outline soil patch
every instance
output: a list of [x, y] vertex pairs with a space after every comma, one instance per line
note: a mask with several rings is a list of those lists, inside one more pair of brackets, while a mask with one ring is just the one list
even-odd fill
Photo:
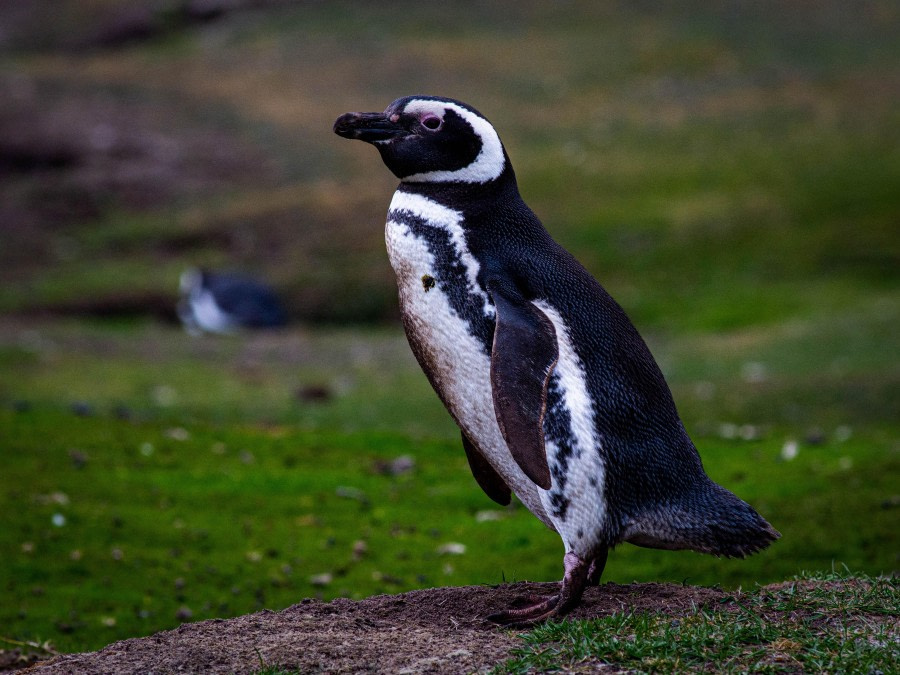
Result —
[[[248, 672], [275, 667], [307, 673], [458, 673], [483, 672], [510, 656], [511, 650], [521, 644], [515, 633], [498, 628], [482, 620], [485, 615], [512, 605], [525, 594], [552, 594], [559, 587], [553, 583], [518, 583], [492, 587], [473, 586], [429, 589], [400, 594], [376, 596], [359, 601], [339, 599], [326, 603], [309, 599], [279, 612], [264, 611], [227, 620], [218, 619], [190, 624], [152, 636], [116, 642], [97, 652], [61, 655], [28, 671], [35, 674], [66, 673], [152, 673], [189, 672], [221, 673]], [[695, 607], [722, 600], [728, 594], [714, 589], [666, 584], [621, 585], [609, 583], [587, 590], [582, 603], [571, 615], [576, 618], [598, 617], [629, 609], [666, 612], [678, 617]]]

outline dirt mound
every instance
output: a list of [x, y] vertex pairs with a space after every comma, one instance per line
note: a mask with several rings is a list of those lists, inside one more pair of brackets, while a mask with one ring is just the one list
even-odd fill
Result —
[[[510, 655], [511, 650], [520, 644], [514, 633], [501, 630], [481, 618], [500, 608], [509, 607], [525, 594], [553, 594], [558, 585], [517, 583], [493, 587], [461, 587], [420, 590], [397, 595], [376, 596], [359, 601], [338, 599], [328, 603], [307, 600], [279, 612], [265, 611], [228, 620], [219, 619], [190, 624], [148, 637], [121, 641], [93, 653], [61, 655], [32, 669], [28, 673], [146, 673], [191, 672], [220, 673], [245, 672], [276, 667], [304, 672], [466, 673], [486, 670]], [[597, 617], [628, 609], [682, 614], [697, 606], [726, 598], [726, 593], [713, 589], [663, 584], [606, 585], [588, 589], [582, 603], [571, 616], [578, 618]]]

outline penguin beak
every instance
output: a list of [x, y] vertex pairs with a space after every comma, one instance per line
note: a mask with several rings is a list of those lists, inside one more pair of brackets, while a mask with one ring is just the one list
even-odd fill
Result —
[[385, 113], [355, 113], [351, 112], [340, 116], [335, 122], [333, 129], [336, 134], [345, 138], [356, 139], [371, 143], [393, 139], [408, 134], [407, 130], [393, 122]]

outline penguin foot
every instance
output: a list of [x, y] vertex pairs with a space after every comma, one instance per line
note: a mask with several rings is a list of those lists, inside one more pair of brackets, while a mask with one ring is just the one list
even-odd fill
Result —
[[[545, 598], [538, 596], [528, 596], [526, 606], [502, 611], [486, 617], [487, 620], [500, 625], [515, 627], [526, 627], [553, 618], [561, 618], [577, 606], [580, 601], [588, 579], [589, 569], [594, 561], [586, 561], [569, 551], [564, 558], [565, 573], [558, 594]], [[604, 553], [600, 567], [601, 573], [606, 557]]]
[[587, 584], [591, 586], [598, 586], [608, 558], [608, 548], [603, 548], [602, 552], [593, 559], [590, 564], [587, 575]]

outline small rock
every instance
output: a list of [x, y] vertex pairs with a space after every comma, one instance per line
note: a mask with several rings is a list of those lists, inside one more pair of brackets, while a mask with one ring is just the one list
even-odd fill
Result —
[[741, 377], [746, 383], [757, 384], [764, 382], [768, 379], [768, 371], [765, 364], [758, 362], [746, 362], [741, 369]]
[[731, 423], [722, 423], [719, 427], [719, 437], [726, 439], [733, 439], [737, 437], [739, 430], [738, 425]]
[[808, 445], [814, 445], [812, 446], [822, 445], [826, 440], [826, 434], [819, 428], [813, 428], [808, 431], [804, 438], [804, 442]]
[[152, 397], [157, 405], [163, 407], [169, 407], [175, 404], [178, 398], [177, 393], [173, 387], [166, 385], [159, 385], [152, 390]]
[[186, 17], [195, 21], [202, 22], [207, 22], [219, 18], [229, 11], [240, 5], [233, 0], [188, 0], [183, 5], [182, 10]]
[[183, 605], [176, 610], [175, 618], [181, 621], [186, 621], [192, 618], [193, 614], [192, 610], [188, 606]]
[[464, 544], [456, 542], [448, 542], [438, 547], [437, 552], [441, 555], [461, 555], [466, 553], [466, 547]]
[[82, 469], [86, 464], [88, 460], [87, 454], [79, 450], [75, 449], [70, 449], [68, 453], [70, 459], [75, 469]]
[[373, 463], [373, 468], [375, 472], [382, 475], [397, 476], [414, 471], [416, 464], [415, 459], [409, 455], [403, 455], [388, 461], [382, 460], [378, 460]]
[[308, 402], [324, 402], [330, 400], [333, 395], [329, 388], [324, 385], [305, 385], [297, 388], [294, 393], [296, 398], [301, 401]]
[[476, 512], [475, 516], [476, 522], [500, 521], [504, 516], [503, 512], [496, 510], [484, 510]]
[[127, 421], [133, 419], [133, 414], [130, 408], [122, 404], [120, 404], [113, 407], [112, 412], [113, 416], [118, 420]]
[[900, 507], [900, 495], [893, 495], [881, 503], [881, 507], [884, 509], [888, 509]]
[[175, 427], [167, 430], [165, 436], [173, 440], [180, 441], [187, 441], [190, 437], [190, 433], [185, 429], [181, 427]]
[[834, 432], [834, 438], [836, 442], [840, 443], [845, 442], [851, 438], [853, 433], [852, 428], [846, 425], [841, 425], [836, 428]]
[[175, 589], [181, 591], [179, 590], [185, 589], [184, 588], [186, 584], [185, 579], [181, 577], [174, 579], [174, 587]]
[[716, 386], [713, 382], [707, 381], [700, 381], [696, 383], [694, 388], [695, 394], [700, 400], [707, 401], [711, 400], [715, 396], [716, 390]]
[[327, 572], [319, 574], [312, 575], [309, 579], [310, 584], [317, 587], [323, 587], [329, 585], [333, 579], [333, 575]]
[[356, 500], [365, 505], [369, 504], [369, 499], [363, 491], [357, 488], [348, 486], [338, 486], [335, 491], [336, 496], [344, 498]]
[[394, 585], [401, 585], [405, 582], [401, 578], [388, 574], [386, 574], [376, 570], [372, 572], [372, 580], [379, 583]]
[[80, 402], [73, 402], [70, 406], [71, 412], [77, 416], [84, 417], [91, 417], [94, 413], [92, 406], [88, 403], [79, 401]]
[[361, 559], [368, 551], [368, 546], [366, 542], [362, 540], [358, 540], [353, 543], [352, 551], [353, 559], [357, 561]]
[[799, 449], [799, 445], [795, 440], [790, 440], [785, 442], [780, 453], [780, 458], [784, 461], [791, 461], [797, 457]]

